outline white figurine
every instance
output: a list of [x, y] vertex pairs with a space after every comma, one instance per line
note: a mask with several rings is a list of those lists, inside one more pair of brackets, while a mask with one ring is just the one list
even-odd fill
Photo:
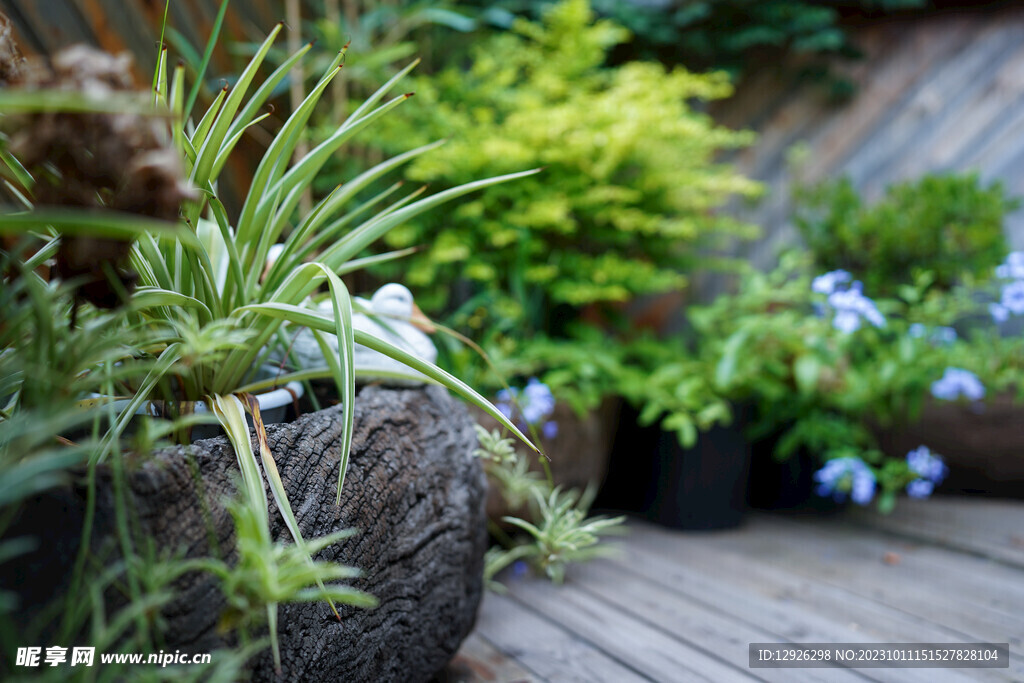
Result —
[[[412, 322], [421, 315], [414, 304], [411, 292], [401, 284], [391, 283], [383, 286], [368, 300], [356, 297], [355, 302], [370, 314], [355, 312], [352, 319], [354, 329], [365, 332], [392, 344], [413, 355], [432, 363], [436, 361], [437, 351], [428, 336]], [[354, 346], [354, 365], [359, 376], [357, 382], [384, 380], [390, 384], [404, 385], [419, 384], [420, 380], [398, 379], [390, 375], [397, 373], [407, 376], [423, 376], [402, 363], [360, 344]], [[293, 347], [293, 352], [299, 364], [305, 368], [322, 367], [326, 364], [318, 344], [309, 330], [304, 330], [296, 337]], [[326, 300], [317, 305], [317, 312], [333, 318], [333, 306], [330, 300]], [[338, 354], [338, 341], [334, 335], [325, 335], [327, 343], [334, 352]]]

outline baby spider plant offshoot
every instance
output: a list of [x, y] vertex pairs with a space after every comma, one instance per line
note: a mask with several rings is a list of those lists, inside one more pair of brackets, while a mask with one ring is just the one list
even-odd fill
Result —
[[514, 450], [512, 439], [505, 438], [496, 430], [489, 432], [477, 424], [476, 429], [480, 446], [473, 454], [482, 459], [490, 480], [499, 487], [499, 491], [513, 510], [525, 508], [529, 520], [513, 516], [504, 516], [503, 521], [523, 531], [523, 539], [509, 537], [496, 525], [492, 525], [492, 531], [501, 538], [502, 544], [491, 548], [485, 558], [485, 580], [491, 589], [501, 590], [501, 585], [493, 579], [502, 570], [509, 566], [520, 567], [529, 564], [556, 583], [563, 582], [567, 565], [613, 552], [613, 548], [601, 544], [601, 535], [624, 532], [625, 517], [587, 517], [596, 490], [591, 487], [581, 494], [578, 490], [563, 491], [560, 487], [554, 487], [549, 479], [529, 469], [527, 460]]

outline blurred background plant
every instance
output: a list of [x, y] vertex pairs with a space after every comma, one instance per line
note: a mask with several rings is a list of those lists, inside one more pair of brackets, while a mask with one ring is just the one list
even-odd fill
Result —
[[878, 202], [869, 206], [846, 178], [797, 189], [795, 222], [819, 269], [826, 271], [841, 269], [857, 274], [867, 289], [880, 295], [892, 296], [922, 273], [929, 272], [935, 286], [944, 289], [987, 279], [1009, 251], [1003, 232], [1004, 216], [1020, 207], [1020, 201], [1007, 195], [1001, 183], [982, 184], [977, 173], [961, 175], [927, 175], [919, 179], [890, 186]]
[[[836, 60], [856, 58], [859, 52], [848, 36], [846, 23], [866, 17], [874, 18], [925, 8], [931, 3], [926, 0], [594, 0], [593, 7], [600, 17], [612, 19], [630, 31], [630, 37], [609, 54], [609, 63], [618, 64], [637, 59], [653, 59], [669, 65], [681, 64], [692, 70], [725, 70], [736, 81], [755, 65], [767, 63], [782, 64], [787, 56], [800, 58], [797, 76], [824, 84], [832, 97], [846, 97], [852, 94], [852, 84], [831, 72], [830, 67]], [[465, 0], [462, 6], [502, 8], [516, 16], [538, 20], [555, 0], [500, 0], [496, 3]]]
[[[416, 77], [408, 120], [385, 122], [366, 138], [368, 159], [397, 152], [393, 142], [402, 139], [418, 144], [449, 135], [451, 139], [436, 152], [410, 162], [406, 179], [441, 189], [469, 178], [532, 166], [545, 167], [536, 178], [493, 189], [449, 212], [411, 220], [385, 237], [386, 249], [421, 249], [400, 264], [375, 266], [369, 270], [381, 282], [401, 276], [427, 314], [479, 343], [505, 379], [537, 377], [581, 412], [594, 409], [606, 396], [626, 394], [643, 401], [634, 386], [664, 358], [652, 340], [626, 350], [635, 335], [621, 307], [638, 297], [679, 291], [686, 286], [688, 268], [718, 264], [705, 251], [756, 231], [717, 210], [731, 198], [756, 196], [759, 187], [715, 160], [718, 152], [750, 144], [751, 135], [716, 127], [702, 109], [705, 102], [729, 95], [731, 87], [724, 73], [697, 74], [644, 61], [605, 67], [611, 51], [630, 35], [620, 25], [597, 19], [585, 0], [571, 0], [552, 6], [539, 23], [516, 20], [509, 31], [480, 35], [465, 54], [456, 51], [439, 72]], [[498, 391], [503, 384], [472, 349], [441, 335], [441, 362], [472, 384]]]
[[[878, 440], [879, 430], [914, 422], [928, 402], [946, 400], [972, 402], [1011, 391], [1024, 396], [1018, 379], [1024, 358], [1024, 341], [1019, 337], [1003, 337], [972, 289], [936, 287], [931, 271], [919, 271], [916, 283], [900, 285], [898, 297], [872, 299], [870, 290], [845, 271], [834, 271], [813, 277], [811, 254], [795, 250], [782, 257], [780, 268], [768, 274], [751, 271], [744, 276], [738, 294], [721, 296], [708, 306], [690, 309], [689, 318], [695, 329], [695, 356], [706, 366], [716, 392], [732, 403], [752, 406], [754, 416], [747, 428], [751, 439], [771, 442], [775, 459], [784, 460], [804, 451], [822, 462], [841, 458], [861, 460], [885, 495], [879, 498], [880, 507], [891, 510], [895, 493], [917, 480], [902, 454], [883, 453]], [[822, 475], [833, 481], [839, 470], [834, 468]]]

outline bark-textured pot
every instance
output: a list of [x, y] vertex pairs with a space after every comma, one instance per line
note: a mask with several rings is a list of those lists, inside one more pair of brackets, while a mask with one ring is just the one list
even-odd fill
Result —
[[[322, 551], [317, 557], [360, 568], [365, 574], [350, 583], [381, 600], [377, 609], [343, 608], [340, 624], [323, 602], [280, 606], [278, 627], [284, 674], [275, 677], [269, 651], [259, 657], [251, 674], [254, 680], [323, 681], [424, 681], [443, 667], [472, 628], [482, 592], [483, 555], [487, 544], [484, 513], [485, 479], [479, 462], [472, 455], [476, 439], [467, 411], [438, 387], [395, 390], [367, 386], [357, 396], [353, 446], [340, 507], [335, 505], [338, 457], [343, 431], [339, 407], [303, 416], [293, 423], [267, 426], [267, 434], [288, 496], [305, 538], [315, 538], [340, 529], [357, 528], [360, 533]], [[212, 554], [211, 539], [231, 558], [234, 542], [232, 521], [222, 503], [234, 490], [235, 457], [226, 437], [193, 443], [191, 457], [180, 447], [158, 452], [128, 473], [127, 501], [142, 534], [163, 550], [183, 549], [190, 558]], [[52, 489], [25, 506], [8, 534], [45, 537], [37, 552], [0, 565], [0, 586], [18, 592], [22, 603], [17, 618], [27, 623], [43, 602], [65, 588], [79, 541], [86, 496], [81, 486]], [[207, 653], [227, 641], [217, 627], [225, 602], [217, 584], [207, 573], [189, 573], [176, 584], [176, 596], [162, 614], [167, 624], [164, 650]], [[116, 554], [114, 502], [109, 471], [99, 472], [93, 549]], [[275, 539], [290, 538], [273, 503], [269, 514]], [[200, 478], [193, 476], [192, 457]], [[111, 553], [100, 562], [117, 560]]]

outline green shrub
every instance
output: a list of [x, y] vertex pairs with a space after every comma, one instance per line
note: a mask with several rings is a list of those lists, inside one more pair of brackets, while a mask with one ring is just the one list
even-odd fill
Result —
[[915, 274], [926, 270], [934, 274], [934, 283], [945, 290], [966, 278], [986, 278], [1008, 252], [1002, 226], [1005, 214], [1020, 206], [1016, 199], [1008, 199], [1000, 182], [984, 188], [976, 174], [962, 175], [929, 175], [916, 182], [901, 183], [889, 187], [883, 200], [868, 207], [847, 178], [797, 190], [798, 207], [795, 222], [821, 270], [846, 269], [862, 279], [867, 290], [884, 295], [895, 294], [899, 286], [911, 282]]
[[[898, 297], [870, 299], [875, 293], [864, 283], [862, 295], [854, 272], [833, 295], [813, 276], [808, 253], [785, 254], [779, 269], [770, 273], [748, 272], [738, 294], [719, 297], [712, 305], [687, 311], [697, 335], [695, 355], [704, 368], [702, 375], [713, 377], [712, 389], [726, 400], [752, 407], [754, 418], [747, 434], [754, 439], [769, 437], [775, 441], [775, 458], [785, 459], [802, 450], [824, 461], [855, 457], [873, 467], [883, 494], [878, 501], [883, 510], [891, 508], [896, 493], [908, 484], [904, 453], [882, 453], [876, 435], [879, 429], [915, 421], [927, 402], [942, 399], [936, 387], [950, 368], [971, 372], [990, 397], [1012, 391], [1022, 396], [1019, 379], [1024, 368], [1024, 340], [1018, 337], [1001, 337], [980, 303], [963, 287], [946, 292], [931, 284], [935, 277], [928, 271], [921, 272], [915, 283], [902, 286]], [[850, 326], [841, 317], [841, 307], [856, 305], [864, 318], [858, 326]], [[941, 451], [943, 443], [927, 444]], [[954, 324], [970, 331], [957, 333]]]
[[745, 232], [749, 228], [714, 212], [730, 195], [754, 195], [758, 186], [713, 159], [720, 150], [747, 145], [753, 136], [720, 128], [690, 103], [725, 97], [732, 91], [724, 74], [695, 75], [679, 68], [668, 72], [655, 63], [630, 63], [614, 69], [601, 68], [609, 50], [629, 37], [626, 31], [610, 21], [595, 21], [586, 0], [569, 0], [552, 8], [541, 24], [517, 21], [512, 30], [477, 44], [468, 72], [450, 68], [431, 78], [419, 78], [405, 121], [387, 123], [376, 130], [376, 143], [389, 153], [395, 139], [418, 145], [446, 134], [453, 137], [443, 148], [412, 163], [408, 178], [442, 188], [482, 174], [544, 165], [545, 172], [512, 186], [496, 188], [444, 215], [427, 216], [395, 229], [387, 238], [389, 247], [427, 246], [402, 264], [404, 280], [417, 291], [422, 305], [436, 313], [470, 301], [467, 313], [482, 305], [485, 315], [462, 318], [478, 329], [502, 326], [519, 334], [559, 327], [582, 306], [682, 288], [697, 246], [711, 238]]

